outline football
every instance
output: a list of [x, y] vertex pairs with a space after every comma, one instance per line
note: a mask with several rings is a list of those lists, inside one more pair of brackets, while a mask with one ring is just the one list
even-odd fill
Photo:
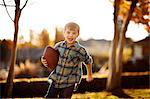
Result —
[[59, 51], [55, 49], [50, 46], [47, 46], [44, 51], [43, 56], [46, 60], [48, 64], [48, 68], [51, 70], [54, 70], [56, 68], [59, 58]]

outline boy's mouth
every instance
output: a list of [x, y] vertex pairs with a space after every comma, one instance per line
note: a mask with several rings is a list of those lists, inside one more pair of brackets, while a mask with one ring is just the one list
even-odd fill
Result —
[[73, 38], [68, 38], [69, 41], [73, 41]]

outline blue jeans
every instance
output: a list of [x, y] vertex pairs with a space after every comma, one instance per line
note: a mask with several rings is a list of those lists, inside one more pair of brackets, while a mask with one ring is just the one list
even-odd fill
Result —
[[61, 88], [57, 88], [53, 87], [55, 86], [53, 81], [52, 81], [49, 86], [47, 93], [45, 96], [45, 98], [71, 98], [72, 94], [73, 94], [74, 86], [75, 85], [69, 86], [71, 87]]

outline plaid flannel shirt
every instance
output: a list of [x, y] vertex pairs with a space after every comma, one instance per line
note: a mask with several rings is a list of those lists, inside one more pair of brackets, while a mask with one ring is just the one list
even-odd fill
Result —
[[58, 65], [57, 65], [55, 70], [50, 74], [49, 78], [53, 80], [55, 84], [55, 87], [58, 88], [63, 88], [68, 87], [76, 83], [79, 83], [81, 79], [82, 71], [82, 62], [84, 62], [86, 64], [92, 64], [92, 59], [87, 52], [84, 47], [83, 47], [77, 42], [72, 46], [71, 47], [67, 47], [66, 41], [61, 41], [56, 44], [54, 48], [59, 50], [59, 54], [60, 52], [59, 58]]

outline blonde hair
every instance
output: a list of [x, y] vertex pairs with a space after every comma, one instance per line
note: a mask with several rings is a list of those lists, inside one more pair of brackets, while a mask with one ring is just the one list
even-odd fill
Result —
[[78, 24], [73, 22], [70, 22], [66, 24], [64, 30], [68, 29], [67, 28], [71, 29], [75, 30], [73, 29], [78, 29], [78, 34], [80, 30], [80, 28]]

